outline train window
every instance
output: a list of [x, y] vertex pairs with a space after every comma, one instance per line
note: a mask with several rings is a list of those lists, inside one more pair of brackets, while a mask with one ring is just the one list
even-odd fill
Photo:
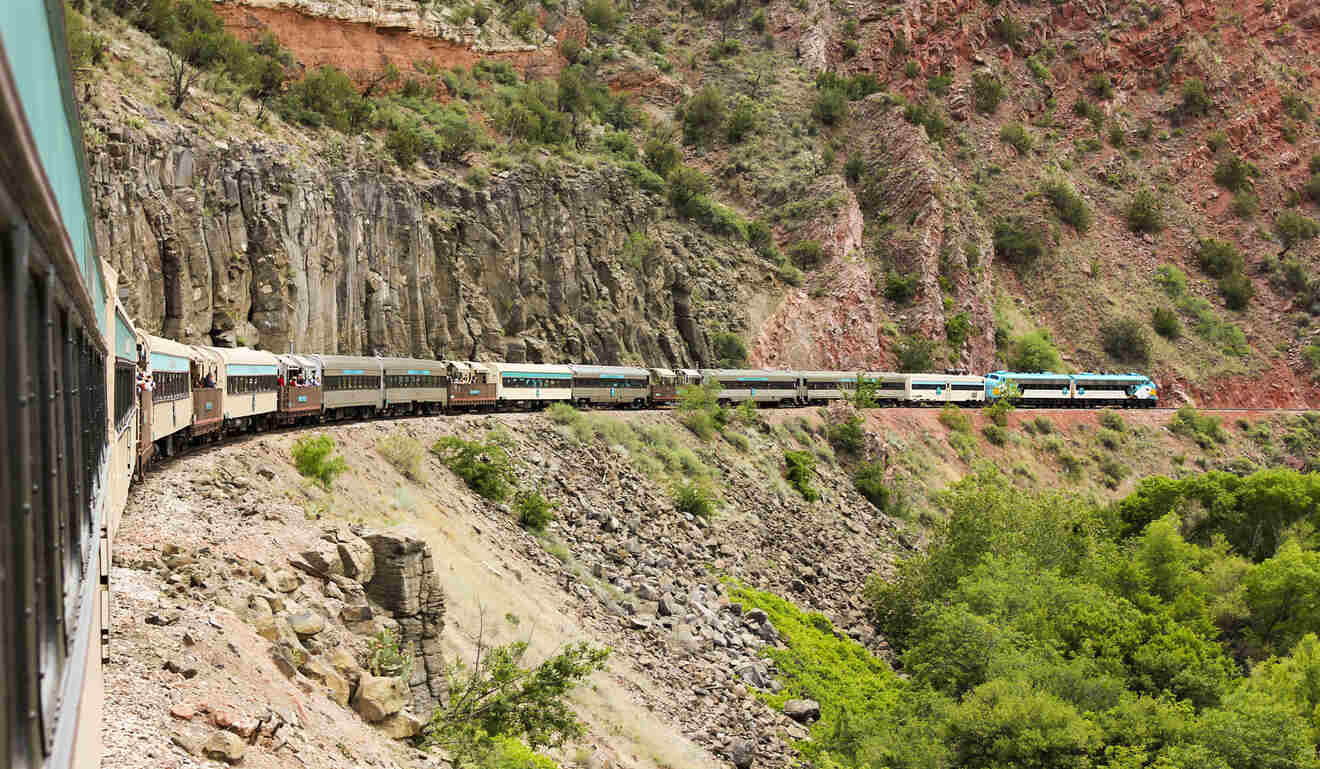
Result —
[[127, 423], [134, 406], [134, 396], [136, 389], [135, 377], [136, 373], [135, 365], [131, 362], [117, 360], [115, 365], [114, 390], [114, 414], [116, 430], [123, 430]]

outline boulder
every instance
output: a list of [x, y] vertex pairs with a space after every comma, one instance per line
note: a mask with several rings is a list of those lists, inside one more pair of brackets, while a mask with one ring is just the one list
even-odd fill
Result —
[[793, 699], [786, 702], [783, 708], [785, 715], [800, 723], [809, 723], [819, 720], [821, 712], [819, 702], [809, 699]]
[[755, 757], [755, 751], [756, 743], [748, 739], [735, 739], [729, 744], [728, 752], [730, 760], [736, 769], [749, 769], [753, 764]]
[[735, 671], [738, 676], [749, 684], [760, 689], [769, 689], [771, 678], [765, 665], [757, 662], [749, 662], [737, 668]]
[[265, 583], [267, 587], [279, 593], [290, 593], [297, 589], [300, 583], [297, 576], [290, 571], [281, 569], [267, 572], [265, 579]]
[[399, 712], [389, 716], [377, 723], [376, 727], [388, 736], [394, 739], [406, 739], [415, 736], [420, 733], [424, 725], [422, 720], [408, 712]]
[[672, 594], [666, 593], [660, 599], [657, 606], [657, 614], [663, 617], [677, 615], [681, 610]]
[[337, 544], [323, 541], [318, 541], [315, 545], [299, 554], [302, 562], [308, 571], [328, 577], [333, 574], [345, 574], [345, 568]]
[[768, 620], [768, 615], [765, 611], [758, 608], [754, 608], [747, 611], [744, 616], [747, 621], [755, 625], [760, 625], [766, 623]]
[[382, 677], [363, 672], [353, 702], [355, 709], [369, 722], [378, 722], [402, 710], [410, 699], [410, 692], [407, 684], [402, 678], [394, 676]]
[[343, 622], [347, 624], [365, 622], [370, 621], [373, 617], [373, 612], [369, 605], [364, 604], [360, 605], [347, 605], [343, 607], [340, 613], [340, 617]]
[[347, 534], [341, 534], [337, 545], [338, 551], [343, 567], [343, 574], [363, 584], [370, 582], [375, 575], [375, 560], [371, 546], [362, 538]]
[[206, 757], [232, 764], [240, 762], [245, 754], [246, 744], [238, 735], [228, 731], [215, 731], [209, 738], [203, 747], [202, 752]]
[[298, 654], [285, 643], [276, 642], [270, 645], [268, 652], [276, 667], [288, 678], [294, 678], [298, 672]]
[[288, 616], [288, 622], [293, 631], [301, 638], [313, 636], [323, 631], [326, 626], [325, 618], [315, 611], [305, 611]]
[[345, 676], [340, 674], [331, 662], [319, 657], [311, 657], [298, 669], [308, 678], [323, 685], [326, 693], [329, 698], [342, 706], [347, 706], [350, 700], [351, 690], [351, 685]]

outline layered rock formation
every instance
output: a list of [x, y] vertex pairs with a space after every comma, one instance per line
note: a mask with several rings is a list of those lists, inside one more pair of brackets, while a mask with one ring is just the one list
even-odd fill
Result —
[[160, 122], [141, 129], [109, 115], [92, 119], [107, 140], [91, 152], [98, 247], [120, 273], [120, 297], [141, 329], [191, 343], [258, 346], [272, 350], [519, 360], [691, 364], [707, 360], [708, 328], [744, 328], [747, 300], [767, 272], [748, 251], [664, 217], [658, 201], [637, 187], [625, 171], [611, 167], [554, 169], [555, 161], [494, 175], [486, 187], [469, 186], [437, 174], [424, 180], [399, 178], [352, 148], [317, 156], [277, 141], [210, 142]]

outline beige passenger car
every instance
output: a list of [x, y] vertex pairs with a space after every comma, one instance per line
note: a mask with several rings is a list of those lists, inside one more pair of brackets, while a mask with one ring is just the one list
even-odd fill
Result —
[[636, 367], [614, 366], [572, 365], [572, 399], [575, 404], [584, 405], [618, 406], [625, 405], [641, 407], [648, 401], [650, 373], [647, 369]]
[[381, 362], [384, 378], [384, 407], [394, 413], [437, 413], [444, 409], [447, 399], [447, 368], [441, 361], [405, 358], [382, 358]]
[[275, 413], [277, 409], [278, 391], [277, 379], [279, 374], [277, 357], [272, 353], [248, 348], [207, 348], [219, 356], [222, 364], [216, 384], [224, 391], [224, 417], [227, 425], [239, 429], [244, 429], [258, 422], [264, 422], [266, 417]]

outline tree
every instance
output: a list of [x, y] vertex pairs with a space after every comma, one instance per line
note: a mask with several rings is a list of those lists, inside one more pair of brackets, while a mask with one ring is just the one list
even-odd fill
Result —
[[1048, 333], [1042, 330], [1028, 333], [1014, 340], [1006, 363], [1011, 370], [1025, 372], [1059, 371], [1063, 368], [1060, 356]]
[[1281, 546], [1276, 555], [1260, 564], [1244, 579], [1246, 603], [1250, 610], [1250, 624], [1254, 635], [1267, 649], [1280, 650], [1291, 648], [1306, 633], [1320, 627], [1320, 553], [1303, 550], [1297, 542], [1290, 541]]
[[954, 765], [971, 769], [997, 769], [1010, 766], [1022, 769], [1083, 769], [1090, 766], [1089, 755], [1099, 744], [1100, 735], [1097, 728], [1081, 716], [1073, 706], [1048, 693], [1021, 682], [999, 679], [978, 687], [955, 710], [949, 724], [949, 731], [955, 754]]
[[651, 170], [662, 177], [667, 177], [672, 169], [680, 163], [681, 155], [677, 147], [670, 141], [657, 137], [651, 137], [646, 142], [643, 149], [644, 162]]
[[1127, 221], [1131, 230], [1138, 233], [1157, 233], [1163, 229], [1163, 202], [1157, 194], [1149, 188], [1144, 188], [1135, 193], [1128, 206], [1126, 212]]
[[716, 357], [716, 366], [720, 368], [740, 368], [746, 363], [747, 353], [746, 343], [737, 335], [729, 332], [718, 332], [712, 338], [713, 353]]
[[581, 148], [582, 140], [579, 131], [581, 116], [590, 110], [590, 99], [587, 78], [581, 65], [571, 65], [561, 70], [557, 83], [557, 105], [559, 110], [570, 116], [573, 136], [577, 145]]
[[166, 50], [168, 77], [167, 85], [170, 97], [172, 110], [179, 110], [186, 100], [192, 89], [201, 78], [203, 71], [189, 64], [186, 57], [171, 50]]
[[1296, 245], [1307, 240], [1315, 239], [1320, 233], [1320, 225], [1316, 221], [1294, 211], [1283, 211], [1275, 220], [1275, 231], [1286, 252]]
[[1149, 360], [1150, 348], [1150, 341], [1142, 323], [1132, 318], [1118, 318], [1105, 322], [1100, 328], [1101, 342], [1106, 352], [1116, 361], [1128, 363], [1144, 363]]

